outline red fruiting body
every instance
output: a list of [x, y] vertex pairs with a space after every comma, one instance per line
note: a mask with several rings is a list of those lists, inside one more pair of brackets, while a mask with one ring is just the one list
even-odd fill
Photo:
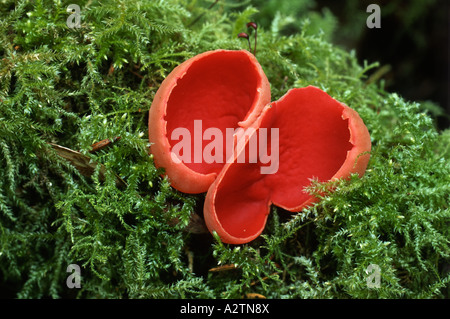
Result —
[[247, 26], [247, 28], [251, 27], [256, 30], [257, 28], [257, 24], [254, 22], [248, 22], [246, 26]]
[[[204, 217], [208, 229], [217, 233], [223, 242], [233, 244], [247, 243], [259, 236], [263, 230], [272, 204], [295, 213], [315, 202], [317, 198], [306, 192], [304, 188], [311, 184], [311, 178], [321, 182], [350, 177], [351, 173], [364, 174], [370, 157], [371, 143], [369, 132], [357, 112], [334, 99], [318, 88], [312, 87], [292, 89], [276, 102], [270, 103], [270, 86], [260, 66], [253, 55], [244, 50], [238, 51], [217, 50], [203, 53], [181, 64], [167, 77], [156, 94], [149, 115], [149, 136], [156, 165], [164, 168], [173, 187], [187, 193], [198, 193], [207, 191], [204, 208]], [[249, 135], [243, 144], [245, 134], [234, 135], [236, 150], [231, 160], [226, 163], [193, 163], [174, 162], [170, 154], [175, 142], [170, 137], [175, 128], [183, 127], [192, 132], [195, 119], [203, 122], [203, 131], [209, 127], [219, 128], [223, 133], [228, 128], [243, 127]], [[277, 152], [277, 169], [268, 174], [263, 174], [261, 168], [268, 165], [260, 158], [250, 160], [250, 140], [254, 137], [261, 140], [261, 131], [277, 130], [278, 135], [267, 134], [266, 151]], [[237, 160], [244, 154], [245, 161]]]
[[[194, 157], [189, 163], [175, 163], [171, 156], [171, 149], [179, 140], [172, 140], [172, 132], [177, 128], [186, 128], [192, 133], [195, 120], [202, 120], [202, 132], [211, 127], [220, 129], [224, 132], [226, 128], [249, 127], [259, 115], [266, 104], [270, 103], [270, 85], [261, 67], [255, 57], [246, 50], [233, 51], [227, 50], [216, 50], [202, 53], [184, 62], [175, 68], [162, 83], [155, 96], [149, 112], [149, 139], [151, 143], [150, 149], [157, 167], [163, 167], [173, 187], [185, 193], [205, 193], [223, 167], [223, 163], [207, 163], [203, 160], [199, 163], [195, 163]], [[202, 151], [207, 143], [203, 142]]]
[[238, 34], [238, 38], [244, 38], [249, 39], [249, 37], [247, 33], [243, 32], [242, 32]]
[[260, 235], [263, 230], [272, 204], [293, 212], [299, 211], [317, 200], [303, 189], [311, 183], [310, 179], [315, 178], [322, 182], [340, 178], [347, 178], [353, 173], [364, 174], [368, 163], [371, 146], [369, 132], [358, 114], [354, 110], [335, 100], [318, 88], [308, 87], [300, 89], [292, 89], [279, 100], [266, 107], [261, 115], [259, 127], [255, 134], [262, 128], [279, 128], [279, 170], [273, 174], [262, 175], [260, 171], [261, 163], [237, 163], [237, 153], [233, 162], [226, 164], [208, 191], [205, 202], [204, 215], [206, 224], [210, 231], [216, 231], [223, 242], [233, 244], [247, 243]]
[[238, 34], [238, 38], [246, 38], [248, 42], [249, 50], [250, 52], [251, 50], [251, 48], [249, 36], [247, 33], [243, 32], [242, 32]]

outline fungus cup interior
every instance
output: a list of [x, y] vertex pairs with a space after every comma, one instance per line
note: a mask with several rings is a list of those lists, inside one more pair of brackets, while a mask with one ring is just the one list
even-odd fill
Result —
[[[209, 229], [217, 232], [224, 242], [238, 244], [250, 241], [260, 235], [264, 228], [272, 203], [289, 211], [299, 211], [316, 199], [303, 189], [310, 185], [312, 177], [323, 183], [336, 176], [346, 162], [353, 162], [358, 160], [348, 154], [359, 154], [370, 150], [370, 138], [364, 125], [355, 125], [360, 132], [351, 132], [348, 119], [343, 116], [344, 110], [349, 108], [314, 86], [300, 89], [292, 89], [279, 100], [266, 107], [261, 116], [260, 126], [253, 136], [259, 138], [258, 132], [263, 128], [271, 129], [279, 128], [278, 141], [271, 140], [268, 133], [268, 149], [271, 150], [270, 143], [279, 143], [278, 169], [271, 174], [261, 174], [261, 167], [266, 166], [260, 162], [252, 163], [237, 163], [237, 155], [233, 162], [226, 165], [208, 191], [205, 203], [205, 220]], [[347, 178], [352, 172], [364, 173], [369, 155], [360, 158], [364, 163], [358, 167], [357, 171], [353, 170], [354, 165], [347, 165], [342, 175]], [[366, 140], [362, 144], [366, 149], [362, 148], [356, 152], [349, 152], [359, 146], [350, 142], [352, 135]], [[363, 122], [355, 111], [352, 121]], [[248, 141], [246, 147], [240, 151], [245, 151], [248, 159], [249, 147]], [[271, 160], [277, 160], [273, 155]]]
[[[257, 107], [256, 103], [258, 90], [262, 84], [261, 74], [248, 54], [244, 54], [243, 51], [219, 51], [192, 63], [185, 73], [178, 78], [168, 100], [165, 118], [167, 125], [167, 136], [171, 148], [181, 140], [172, 138], [172, 132], [178, 128], [187, 128], [191, 134], [191, 148], [190, 161], [183, 161], [184, 165], [196, 172], [204, 174], [217, 173], [221, 170], [225, 161], [226, 139], [225, 128], [238, 128], [240, 122], [246, 119], [247, 115]], [[194, 142], [201, 140], [201, 148], [202, 152], [207, 144], [212, 141], [202, 139], [204, 133], [207, 128], [216, 128], [223, 132], [222, 136], [223, 154], [218, 158], [223, 158], [222, 162], [205, 163], [202, 157], [200, 162], [194, 158]], [[201, 120], [201, 132], [194, 131], [194, 120]], [[202, 136], [193, 136], [198, 133]]]
[[165, 79], [156, 93], [149, 114], [149, 132], [150, 150], [154, 157], [155, 167], [162, 167], [172, 186], [178, 190], [187, 193], [199, 193], [206, 192], [226, 162], [232, 148], [240, 133], [239, 129], [243, 129], [255, 124], [264, 106], [270, 103], [270, 84], [255, 56], [245, 50], [215, 50], [205, 52], [188, 59], [174, 69]]

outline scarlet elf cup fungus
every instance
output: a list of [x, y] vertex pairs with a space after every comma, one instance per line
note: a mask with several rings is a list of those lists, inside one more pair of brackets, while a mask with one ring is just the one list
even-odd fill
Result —
[[202, 136], [209, 128], [215, 128], [225, 132], [225, 128], [249, 128], [258, 117], [265, 105], [270, 102], [270, 84], [260, 65], [254, 56], [246, 50], [233, 51], [229, 50], [216, 50], [202, 53], [184, 62], [175, 68], [165, 79], [156, 93], [149, 112], [149, 140], [151, 144], [150, 149], [154, 157], [156, 166], [164, 168], [172, 186], [180, 191], [187, 193], [201, 193], [206, 191], [221, 170], [225, 161], [208, 163], [201, 158], [197, 158], [198, 152], [202, 153], [208, 142], [204, 141], [197, 143], [192, 138], [191, 143], [192, 152], [189, 161], [174, 161], [172, 149], [183, 137], [174, 130], [182, 128], [188, 134], [194, 133], [194, 121], [202, 121]]
[[279, 169], [272, 174], [261, 174], [260, 170], [261, 162], [251, 163], [238, 163], [237, 159], [242, 151], [249, 155], [248, 148], [249, 142], [235, 154], [235, 159], [224, 167], [208, 191], [205, 202], [204, 211], [205, 222], [210, 231], [216, 231], [223, 242], [234, 244], [246, 243], [258, 237], [263, 230], [272, 204], [293, 212], [298, 211], [317, 200], [303, 189], [309, 185], [313, 177], [323, 182], [340, 178], [347, 178], [353, 173], [364, 174], [369, 160], [371, 145], [369, 132], [357, 112], [332, 98], [320, 89], [311, 87], [292, 89], [279, 100], [266, 107], [260, 117], [259, 126], [252, 138], [257, 138], [257, 131], [266, 128], [279, 128], [279, 141], [268, 140], [268, 144], [279, 143]]
[[[293, 212], [298, 211], [318, 200], [304, 190], [314, 177], [322, 182], [340, 178], [347, 178], [353, 173], [364, 175], [370, 156], [371, 144], [369, 132], [357, 112], [315, 87], [292, 89], [276, 102], [270, 103], [270, 87], [267, 79], [254, 56], [246, 51], [217, 50], [204, 53], [188, 60], [179, 66], [165, 79], [157, 93], [151, 107], [149, 117], [149, 138], [156, 165], [164, 168], [173, 187], [187, 193], [199, 193], [207, 191], [204, 207], [204, 217], [208, 230], [217, 232], [223, 242], [233, 244], [247, 243], [259, 236], [263, 230], [272, 204]], [[190, 133], [197, 131], [199, 122], [202, 137], [212, 128], [219, 131], [215, 138], [227, 136], [224, 132], [229, 129], [240, 128], [233, 136], [233, 154], [222, 154], [226, 161], [207, 161], [201, 156], [209, 145], [203, 140], [189, 139], [183, 154], [174, 151], [181, 136], [185, 139], [191, 137]], [[252, 150], [259, 146], [259, 158]], [[188, 134], [173, 134], [180, 129]], [[268, 159], [272, 160], [268, 167]]]

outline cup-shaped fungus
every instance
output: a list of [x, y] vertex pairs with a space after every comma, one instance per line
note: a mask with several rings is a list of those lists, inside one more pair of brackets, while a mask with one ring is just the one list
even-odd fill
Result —
[[[172, 186], [180, 191], [187, 193], [205, 193], [223, 167], [227, 159], [226, 149], [227, 141], [226, 129], [244, 129], [251, 126], [270, 101], [270, 84], [259, 63], [251, 53], [245, 50], [216, 50], [205, 52], [187, 60], [175, 68], [165, 79], [156, 93], [149, 112], [149, 131], [150, 151], [154, 156], [155, 166], [164, 168]], [[212, 150], [207, 146], [214, 142], [216, 147]], [[237, 139], [236, 133], [233, 139]]]
[[369, 132], [357, 112], [329, 96], [326, 92], [314, 87], [292, 89], [277, 101], [270, 103], [270, 84], [256, 58], [247, 51], [216, 50], [199, 54], [176, 67], [163, 82], [156, 94], [149, 113], [149, 139], [156, 166], [164, 168], [172, 186], [185, 193], [196, 193], [207, 192], [204, 207], [204, 217], [208, 230], [217, 232], [223, 242], [234, 244], [246, 243], [258, 237], [263, 231], [272, 204], [292, 212], [298, 212], [318, 199], [305, 190], [313, 179], [323, 182], [341, 178], [348, 178], [354, 173], [364, 175], [370, 157], [371, 143]]
[[[313, 203], [317, 199], [305, 191], [305, 187], [310, 185], [313, 178], [321, 182], [342, 178], [348, 178], [353, 173], [364, 174], [370, 157], [371, 143], [369, 132], [357, 112], [334, 99], [320, 89], [311, 86], [304, 88], [292, 89], [280, 99], [264, 108], [259, 120], [257, 129], [246, 135], [246, 140], [235, 154], [234, 159], [225, 165], [208, 191], [205, 202], [204, 211], [205, 222], [210, 231], [216, 231], [223, 242], [234, 244], [247, 243], [260, 235], [264, 228], [272, 204], [289, 211], [296, 212]], [[259, 148], [255, 157], [255, 146]]]

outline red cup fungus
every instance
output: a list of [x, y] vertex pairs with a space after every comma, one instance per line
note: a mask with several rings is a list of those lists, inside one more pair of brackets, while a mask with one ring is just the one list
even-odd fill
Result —
[[[198, 193], [207, 192], [204, 207], [204, 219], [209, 230], [217, 232], [223, 242], [233, 244], [247, 243], [258, 237], [263, 231], [272, 204], [292, 212], [299, 211], [318, 200], [304, 190], [314, 178], [322, 182], [349, 177], [353, 172], [363, 176], [368, 164], [371, 145], [369, 132], [357, 112], [334, 99], [322, 90], [312, 86], [290, 90], [277, 101], [270, 103], [270, 85], [261, 67], [254, 56], [247, 51], [216, 50], [203, 53], [188, 60], [176, 67], [163, 82], [156, 94], [149, 113], [149, 133], [150, 147], [157, 167], [163, 167], [173, 187], [185, 193]], [[215, 149], [226, 161], [208, 161], [202, 156], [210, 146], [205, 139], [219, 138], [222, 145], [227, 143], [228, 129], [233, 129], [232, 144], [234, 151], [230, 157], [223, 147]], [[185, 141], [182, 153], [179, 148], [180, 138], [191, 140]], [[203, 139], [191, 138], [199, 132]], [[208, 134], [212, 129], [221, 134]], [[257, 153], [252, 152], [259, 146]]]
[[210, 128], [217, 128], [225, 132], [225, 128], [247, 128], [257, 119], [265, 105], [270, 104], [270, 85], [266, 76], [254, 55], [245, 50], [216, 50], [205, 52], [189, 59], [178, 66], [167, 76], [156, 93], [149, 112], [149, 131], [150, 151], [154, 156], [155, 166], [164, 168], [172, 186], [178, 190], [187, 193], [205, 193], [223, 167], [224, 163], [208, 163], [202, 159], [194, 158], [199, 153], [195, 150], [202, 152], [208, 143], [204, 140], [201, 145], [194, 145], [195, 138], [191, 142], [191, 161], [174, 161], [172, 149], [180, 140], [180, 136], [173, 134], [175, 129], [182, 128], [193, 134], [195, 120], [200, 120], [202, 124], [202, 135]]
[[[263, 230], [272, 204], [289, 211], [296, 212], [313, 203], [317, 198], [306, 192], [304, 188], [310, 185], [311, 179], [315, 178], [322, 182], [340, 178], [347, 178], [353, 173], [364, 174], [369, 160], [371, 145], [369, 132], [357, 112], [332, 98], [325, 92], [315, 87], [310, 86], [305, 88], [292, 89], [279, 100], [268, 105], [263, 111], [258, 129], [247, 140], [245, 146], [236, 153], [233, 161], [226, 164], [208, 191], [205, 199], [204, 216], [207, 227], [211, 232], [215, 230], [223, 242], [234, 244], [246, 243], [258, 237]], [[237, 159], [242, 151], [247, 157], [249, 153], [249, 141], [253, 138], [259, 138], [258, 131], [265, 128], [279, 128], [278, 141], [269, 140], [267, 149], [273, 143], [278, 143], [278, 169], [272, 174], [261, 174], [261, 162], [252, 163], [248, 160], [240, 164]]]

